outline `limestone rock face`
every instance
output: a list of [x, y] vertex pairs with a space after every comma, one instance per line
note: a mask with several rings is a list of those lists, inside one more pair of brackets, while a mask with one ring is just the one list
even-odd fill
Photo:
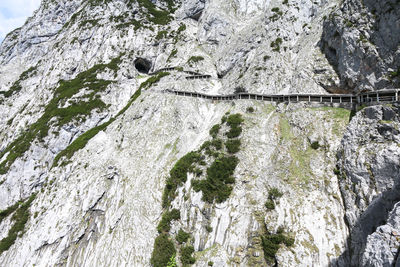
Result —
[[[386, 4], [353, 1], [298, 0], [280, 1], [258, 0], [211, 1], [45, 0], [25, 25], [7, 35], [0, 47], [0, 198], [0, 266], [149, 266], [163, 211], [162, 196], [173, 166], [187, 153], [201, 150], [205, 143], [213, 140], [209, 132], [215, 124], [221, 124], [221, 131], [227, 131], [228, 125], [221, 122], [227, 115], [239, 113], [243, 118], [240, 149], [237, 153], [229, 152], [227, 134], [220, 134], [221, 150], [212, 154], [218, 161], [223, 154], [235, 155], [239, 161], [230, 180], [234, 182], [228, 198], [220, 203], [206, 201], [201, 191], [194, 190], [193, 181], [206, 178], [211, 156], [206, 158], [203, 165], [187, 173], [187, 179], [177, 189], [170, 207], [179, 210], [180, 219], [171, 222], [168, 235], [177, 249], [175, 261], [182, 266], [181, 244], [174, 240], [181, 229], [189, 233], [197, 266], [279, 266], [346, 266], [350, 265], [385, 266], [398, 261], [399, 193], [399, 105], [369, 106], [351, 117], [350, 107], [312, 105], [305, 103], [272, 103], [250, 100], [219, 102], [169, 94], [168, 90], [222, 94], [244, 91], [273, 94], [338, 92], [350, 88], [355, 90], [374, 89], [395, 84], [397, 77], [383, 78], [389, 72], [395, 72], [397, 34], [389, 40], [385, 27], [396, 32], [398, 6], [388, 9]], [[362, 33], [376, 40], [376, 51], [354, 41], [354, 34], [342, 29], [344, 23], [335, 16], [338, 12], [370, 27]], [[193, 72], [210, 75], [209, 79], [187, 80]], [[377, 9], [362, 20], [364, 9]], [[165, 73], [156, 71], [168, 67], [178, 67]], [[270, 240], [280, 241], [271, 247]], [[334, 57], [332, 47], [338, 50]]]
[[399, 184], [400, 164], [400, 148], [398, 144], [400, 140], [399, 123], [399, 105], [391, 106], [374, 106], [366, 108], [358, 113], [353, 119], [344, 135], [341, 147], [338, 153], [340, 172], [339, 176], [342, 195], [346, 206], [346, 217], [350, 230], [349, 244], [351, 253], [343, 256], [350, 257], [352, 265], [381, 266], [387, 266], [393, 264], [398, 254], [399, 245], [397, 239], [398, 226], [397, 207], [400, 200]]
[[340, 83], [335, 85], [342, 90], [356, 92], [368, 90], [376, 90], [386, 88], [399, 87], [399, 78], [397, 74], [399, 68], [400, 50], [399, 52], [400, 34], [394, 34], [400, 32], [400, 8], [397, 2], [393, 0], [363, 1], [357, 1], [349, 0], [343, 1], [342, 5], [334, 10], [326, 19], [324, 23], [324, 29], [322, 37], [321, 47], [328, 59], [335, 68], [340, 78]]

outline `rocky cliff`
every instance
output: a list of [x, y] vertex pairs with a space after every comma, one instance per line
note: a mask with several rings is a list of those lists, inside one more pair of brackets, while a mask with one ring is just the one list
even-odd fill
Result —
[[[0, 46], [0, 170], [0, 266], [262, 266], [392, 266], [398, 261], [400, 231], [398, 201], [399, 154], [399, 108], [397, 104], [364, 107], [299, 103], [271, 103], [254, 100], [214, 101], [168, 94], [167, 90], [225, 94], [243, 91], [269, 94], [353, 92], [396, 87], [398, 80], [398, 52], [399, 9], [396, 1], [306, 1], [302, 0], [256, 1], [86, 0], [45, 0], [24, 26], [10, 33]], [[185, 79], [194, 73], [211, 75], [209, 79]]]

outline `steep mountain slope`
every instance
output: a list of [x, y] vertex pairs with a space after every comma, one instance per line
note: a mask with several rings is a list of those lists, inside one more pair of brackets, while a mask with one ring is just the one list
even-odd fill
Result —
[[[171, 89], [212, 94], [225, 94], [241, 91], [265, 93], [322, 93], [379, 89], [396, 85], [395, 59], [398, 54], [398, 40], [382, 41], [378, 65], [372, 68], [356, 66], [373, 56], [371, 50], [357, 47], [355, 56], [347, 44], [356, 37], [342, 28], [347, 16], [361, 14], [373, 4], [350, 1], [212, 1], [84, 0], [80, 1], [46, 0], [25, 25], [9, 34], [0, 47], [0, 173], [0, 266], [157, 266], [193, 264], [197, 266], [344, 266], [348, 265], [385, 266], [397, 261], [399, 244], [394, 233], [399, 233], [397, 186], [400, 150], [398, 135], [399, 110], [396, 105], [368, 107], [354, 115], [348, 107], [311, 105], [306, 103], [269, 103], [252, 100], [239, 100], [222, 102], [176, 96], [165, 92]], [[376, 24], [379, 18], [383, 26], [368, 28], [370, 38], [387, 38], [384, 26], [398, 20], [398, 9], [395, 5], [391, 11], [376, 5], [375, 20], [352, 21], [353, 25]], [[188, 71], [211, 75], [210, 79], [187, 80]], [[157, 72], [166, 66], [176, 68]], [[389, 70], [392, 79], [384, 79]], [[371, 75], [382, 77], [375, 81]]]

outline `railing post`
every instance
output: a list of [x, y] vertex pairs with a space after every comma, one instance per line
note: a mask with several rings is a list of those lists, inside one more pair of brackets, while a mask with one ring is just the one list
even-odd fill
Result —
[[396, 89], [395, 96], [395, 101], [398, 101], [398, 91]]
[[379, 92], [377, 92], [377, 102], [379, 103], [380, 102], [379, 97]]
[[296, 96], [297, 102], [299, 102], [299, 96], [298, 95]]
[[330, 103], [333, 103], [333, 97], [331, 95], [330, 99]]
[[322, 96], [320, 96], [320, 103], [322, 103]]
[[309, 101], [307, 102], [311, 102], [311, 96], [309, 94], [308, 98], [309, 96]]
[[342, 103], [342, 97], [341, 95], [339, 99], [340, 103]]

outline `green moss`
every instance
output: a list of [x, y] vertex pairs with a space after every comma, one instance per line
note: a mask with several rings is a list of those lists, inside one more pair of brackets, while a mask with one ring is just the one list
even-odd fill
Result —
[[164, 30], [160, 31], [159, 31], [155, 38], [156, 40], [160, 40], [166, 37], [167, 37], [168, 31]]
[[12, 227], [9, 229], [7, 237], [3, 238], [0, 242], [0, 254], [9, 249], [14, 243], [18, 236], [22, 235], [24, 231], [26, 222], [27, 222], [30, 216], [30, 206], [34, 199], [35, 199], [36, 195], [34, 193], [28, 200], [21, 204], [19, 206], [16, 210], [11, 219], [13, 223]]
[[[32, 143], [36, 140], [42, 141], [46, 137], [51, 126], [56, 127], [60, 127], [74, 121], [83, 121], [86, 116], [90, 115], [93, 110], [102, 110], [106, 108], [106, 104], [98, 98], [98, 94], [106, 89], [112, 81], [97, 79], [97, 73], [104, 71], [106, 69], [117, 70], [121, 58], [117, 58], [112, 60], [109, 64], [100, 64], [93, 67], [86, 71], [79, 74], [76, 78], [69, 81], [60, 81], [60, 86], [56, 89], [52, 99], [47, 105], [42, 116], [34, 123], [20, 136], [15, 140], [0, 154], [0, 158], [8, 153], [7, 157], [0, 165], [0, 174], [5, 174], [16, 159], [20, 157], [28, 150]], [[88, 93], [84, 95], [79, 99], [72, 100], [71, 98], [83, 89], [85, 89]], [[69, 107], [60, 107], [69, 102]]]
[[170, 239], [168, 234], [165, 233], [161, 233], [155, 240], [154, 244], [154, 248], [151, 257], [150, 261], [153, 267], [164, 267], [170, 264], [172, 258], [175, 258], [176, 252], [176, 250], [174, 244], [171, 239]]
[[194, 251], [194, 247], [192, 246], [184, 246], [186, 247], [182, 247], [180, 253], [181, 251], [181, 262], [183, 265], [184, 266], [194, 264], [196, 260], [195, 259], [192, 255]]
[[190, 235], [191, 234], [187, 233], [181, 229], [178, 232], [177, 236], [176, 237], [177, 242], [181, 244], [187, 242], [188, 238], [189, 240]]

